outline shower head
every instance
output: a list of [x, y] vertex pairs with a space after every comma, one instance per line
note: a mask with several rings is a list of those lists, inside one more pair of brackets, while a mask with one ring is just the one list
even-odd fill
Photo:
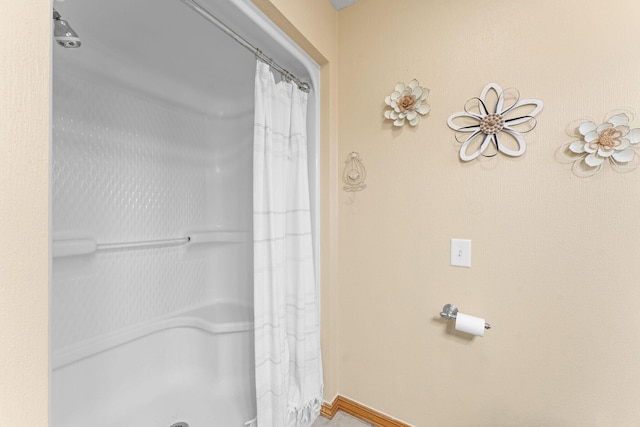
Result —
[[54, 37], [58, 45], [67, 48], [76, 48], [81, 46], [81, 41], [77, 34], [70, 26], [67, 21], [63, 20], [58, 12], [54, 8], [53, 12], [54, 26]]

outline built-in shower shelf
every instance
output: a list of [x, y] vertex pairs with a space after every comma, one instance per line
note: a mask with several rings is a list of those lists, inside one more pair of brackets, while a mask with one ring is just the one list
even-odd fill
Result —
[[52, 243], [52, 258], [58, 258], [88, 255], [101, 251], [166, 247], [196, 244], [235, 243], [247, 242], [251, 237], [250, 233], [246, 231], [221, 231], [201, 231], [189, 233], [189, 236], [169, 239], [140, 241], [112, 243], [98, 243], [94, 238], [83, 238], [54, 240]]

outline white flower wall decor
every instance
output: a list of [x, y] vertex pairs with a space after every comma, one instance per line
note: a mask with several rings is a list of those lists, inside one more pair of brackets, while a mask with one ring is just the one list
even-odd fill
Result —
[[601, 171], [603, 164], [608, 163], [612, 169], [618, 172], [629, 172], [637, 167], [639, 156], [637, 151], [640, 144], [640, 128], [631, 128], [629, 124], [635, 119], [635, 113], [629, 109], [620, 109], [608, 113], [600, 125], [591, 119], [584, 119], [574, 122], [574, 127], [568, 129], [569, 135], [577, 139], [563, 145], [562, 152], [568, 160], [573, 163], [572, 170], [577, 176], [584, 177], [591, 176]]
[[456, 140], [462, 144], [459, 155], [462, 161], [472, 161], [480, 156], [492, 157], [500, 153], [513, 157], [521, 156], [526, 151], [526, 142], [521, 134], [533, 130], [537, 123], [535, 117], [543, 109], [543, 101], [536, 99], [521, 99], [517, 89], [511, 88], [503, 90], [499, 84], [490, 83], [484, 87], [479, 97], [470, 98], [464, 105], [464, 111], [456, 113], [450, 116], [447, 121], [448, 126], [456, 132]]
[[413, 79], [406, 85], [403, 83], [397, 83], [394, 88], [393, 92], [385, 98], [385, 104], [391, 108], [384, 111], [384, 116], [386, 119], [393, 120], [393, 125], [399, 127], [403, 126], [407, 120], [410, 126], [415, 126], [419, 123], [421, 114], [423, 116], [429, 113], [430, 109], [430, 105], [425, 101], [429, 94], [429, 89], [420, 86], [417, 80]]

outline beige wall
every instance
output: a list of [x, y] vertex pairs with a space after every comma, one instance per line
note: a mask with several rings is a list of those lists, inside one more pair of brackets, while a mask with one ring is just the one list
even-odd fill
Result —
[[21, 0], [20, 4], [3, 8], [3, 24], [0, 28], [0, 147], [0, 275], [0, 425], [45, 426], [47, 422], [48, 319], [48, 213], [49, 107], [50, 51], [49, 36], [51, 13], [49, 0]]
[[[599, 118], [616, 107], [631, 106], [640, 111], [640, 59], [638, 49], [639, 2], [615, 0], [609, 2], [500, 0], [399, 0], [363, 0], [339, 13], [339, 159], [344, 160], [350, 151], [359, 151], [368, 172], [367, 186], [349, 206], [347, 194], [340, 194], [339, 239], [339, 393], [418, 426], [640, 426], [640, 313], [635, 305], [640, 299], [640, 170], [624, 175], [605, 169], [599, 176], [580, 180], [554, 158], [560, 145], [570, 140], [564, 128], [575, 119], [588, 115]], [[501, 157], [463, 165], [457, 158], [459, 147], [445, 121], [491, 81], [519, 89], [523, 97], [543, 99], [545, 106], [535, 130], [527, 135], [528, 150], [520, 159]], [[432, 113], [415, 128], [396, 129], [383, 119], [384, 101], [396, 82], [414, 78], [431, 89]], [[494, 327], [482, 338], [469, 340], [450, 334], [437, 317], [444, 303], [456, 303], [464, 312], [485, 317]], [[472, 239], [472, 269], [449, 267], [450, 238]]]
[[[637, 56], [635, 17], [640, 16], [639, 3], [621, 0], [589, 5], [577, 0], [527, 2], [523, 1], [364, 0], [336, 14], [321, 1], [254, 0], [322, 64], [323, 260], [323, 345], [327, 400], [339, 393], [419, 426], [632, 426], [640, 423], [640, 367], [640, 315], [633, 311], [639, 298], [640, 233], [635, 214], [640, 207], [640, 171], [623, 176], [607, 170], [592, 179], [578, 179], [554, 158], [559, 145], [571, 139], [563, 132], [568, 122], [588, 114], [599, 118], [613, 108], [628, 105], [640, 110], [640, 60]], [[1, 40], [0, 165], [0, 347], [0, 423], [27, 426], [46, 426], [47, 364], [47, 245], [50, 1], [23, 0], [20, 7], [6, 8]], [[461, 164], [446, 119], [491, 80], [546, 102], [535, 130], [527, 136], [528, 150], [524, 156]], [[397, 80], [406, 82], [415, 77], [431, 90], [432, 113], [414, 129], [397, 130], [383, 121], [384, 100]], [[449, 301], [468, 313], [484, 316], [494, 325], [484, 338], [470, 341], [448, 333], [436, 314]], [[359, 151], [369, 172], [368, 187], [350, 204], [337, 179], [349, 151]], [[448, 266], [449, 238], [473, 239], [473, 265], [470, 270]], [[22, 30], [21, 43], [15, 43], [13, 35]]]

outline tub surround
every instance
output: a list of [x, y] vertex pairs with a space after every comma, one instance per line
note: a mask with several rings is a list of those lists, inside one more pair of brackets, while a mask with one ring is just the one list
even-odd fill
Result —
[[127, 426], [152, 427], [184, 421], [194, 426], [205, 425], [239, 425], [255, 416], [255, 407], [253, 369], [253, 335], [251, 306], [221, 301], [180, 312], [163, 318], [90, 340], [53, 354], [52, 389], [52, 426], [83, 427], [89, 425], [100, 427]]
[[[171, 425], [181, 421], [196, 425], [241, 425], [256, 415], [253, 334], [253, 220], [252, 183], [254, 56], [179, 1], [113, 1], [106, 4], [89, 0], [65, 0], [64, 13], [84, 43], [78, 50], [53, 50], [51, 277], [51, 413], [53, 426]], [[246, 28], [244, 35], [294, 74], [317, 88], [317, 66], [261, 17], [248, 1], [219, 2], [202, 0], [233, 28]], [[313, 217], [317, 217], [317, 95], [309, 94], [308, 133]], [[168, 18], [183, 37], [165, 31]], [[190, 49], [183, 49], [184, 39], [190, 40]], [[167, 63], [166, 51], [174, 52]]]

